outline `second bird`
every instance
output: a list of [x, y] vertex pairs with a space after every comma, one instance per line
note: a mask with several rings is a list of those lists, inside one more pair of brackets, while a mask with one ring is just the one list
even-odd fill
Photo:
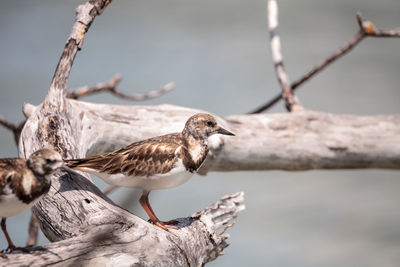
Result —
[[143, 193], [140, 199], [140, 203], [154, 224], [164, 229], [171, 228], [176, 229], [176, 227], [161, 222], [157, 217], [151, 207], [148, 199], [149, 191], [157, 189], [163, 189], [175, 187], [187, 181], [200, 167], [204, 161], [208, 153], [208, 137], [214, 134], [221, 134], [234, 136], [234, 134], [218, 125], [216, 120], [211, 114], [200, 113], [194, 115], [188, 119], [182, 132], [170, 134], [152, 138], [142, 141], [136, 142], [110, 153], [88, 157], [88, 158], [67, 160], [67, 166], [73, 169], [84, 171], [96, 175], [108, 183], [114, 185], [142, 189]]

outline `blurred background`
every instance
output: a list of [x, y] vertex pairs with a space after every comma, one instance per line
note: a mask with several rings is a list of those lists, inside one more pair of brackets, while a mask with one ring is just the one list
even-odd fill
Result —
[[[95, 21], [86, 36], [83, 49], [77, 56], [69, 80], [69, 87], [73, 88], [107, 81], [117, 72], [124, 77], [118, 88], [126, 93], [143, 92], [158, 88], [172, 80], [178, 85], [174, 91], [155, 100], [132, 103], [107, 94], [103, 94], [83, 99], [92, 102], [144, 105], [167, 103], [202, 109], [222, 116], [245, 113], [264, 103], [279, 91], [270, 56], [266, 14], [266, 1], [256, 0], [183, 1], [173, 0], [119, 0], [112, 3]], [[209, 205], [224, 195], [240, 191], [245, 191], [246, 210], [239, 216], [236, 226], [229, 229], [231, 245], [225, 251], [224, 255], [208, 265], [217, 266], [398, 266], [400, 259], [400, 185], [399, 172], [387, 170], [334, 170], [327, 171], [287, 172], [281, 171], [218, 173], [210, 173], [205, 177], [196, 176], [180, 187], [151, 193], [150, 200], [159, 217], [165, 220], [186, 216]], [[39, 104], [44, 98], [74, 18], [75, 7], [84, 1], [20, 0], [2, 0], [0, 4], [0, 115], [16, 123], [23, 119], [21, 108], [24, 102]], [[400, 113], [400, 40], [368, 38], [348, 55], [302, 86], [297, 94], [305, 108], [328, 112], [365, 115]], [[279, 1], [280, 29], [285, 63], [290, 79], [295, 80], [353, 37], [358, 30], [354, 12], [359, 11], [379, 28], [394, 28], [400, 26], [400, 0], [339, 0], [335, 1], [305, 0], [301, 1]], [[8, 219], [8, 229], [16, 245], [25, 245], [30, 211], [19, 216]], [[147, 216], [137, 202], [136, 192], [128, 189], [120, 189], [111, 194], [111, 198], [147, 220]], [[0, 157], [16, 157], [18, 152], [11, 133], [0, 126]], [[281, 103], [268, 112], [285, 112]], [[1, 233], [0, 248], [6, 248], [6, 242]], [[45, 237], [41, 234], [40, 243], [47, 243]], [[106, 186], [94, 178], [100, 187]]]

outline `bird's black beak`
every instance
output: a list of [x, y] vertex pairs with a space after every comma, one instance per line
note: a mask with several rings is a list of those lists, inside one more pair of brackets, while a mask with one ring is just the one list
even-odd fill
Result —
[[216, 131], [217, 133], [225, 135], [235, 136], [235, 134], [221, 127], [218, 127]]

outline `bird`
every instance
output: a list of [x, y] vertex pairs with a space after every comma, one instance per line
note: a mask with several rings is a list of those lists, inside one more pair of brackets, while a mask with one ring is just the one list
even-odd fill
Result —
[[20, 158], [0, 158], [0, 208], [1, 228], [8, 242], [8, 247], [5, 251], [22, 250], [26, 248], [20, 247], [16, 247], [13, 243], [6, 229], [6, 221], [7, 217], [14, 216], [30, 208], [36, 203], [49, 191], [51, 183], [51, 174], [57, 169], [63, 166], [63, 160], [60, 154], [54, 150], [45, 148], [45, 149], [38, 150], [31, 154], [27, 160]]
[[189, 118], [186, 122], [182, 132], [174, 133], [155, 137], [141, 141], [136, 142], [112, 152], [80, 159], [65, 160], [66, 166], [72, 169], [87, 172], [97, 176], [109, 184], [125, 187], [138, 188], [142, 190], [142, 194], [139, 201], [141, 205], [146, 212], [153, 224], [165, 230], [170, 228], [173, 229], [179, 229], [167, 223], [160, 221], [155, 214], [149, 202], [148, 196], [151, 190], [172, 188], [180, 185], [187, 181], [199, 169], [206, 158], [209, 150], [208, 145], [208, 137], [217, 134], [234, 136], [235, 134], [219, 126], [214, 116], [206, 113], [197, 113]]

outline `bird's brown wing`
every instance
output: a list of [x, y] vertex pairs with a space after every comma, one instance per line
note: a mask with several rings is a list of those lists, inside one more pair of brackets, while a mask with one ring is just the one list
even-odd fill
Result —
[[66, 160], [67, 166], [74, 169], [101, 172], [111, 174], [123, 173], [129, 176], [151, 176], [157, 174], [161, 174], [169, 172], [174, 166], [178, 159], [175, 151], [182, 145], [181, 142], [176, 134], [157, 137], [134, 143], [118, 150], [107, 154], [98, 155], [82, 159]]
[[12, 183], [14, 185], [22, 182], [22, 176], [25, 168], [25, 161], [24, 159], [16, 158], [4, 158], [0, 159], [0, 194], [4, 194], [4, 188], [5, 188], [7, 184], [11, 184]]

